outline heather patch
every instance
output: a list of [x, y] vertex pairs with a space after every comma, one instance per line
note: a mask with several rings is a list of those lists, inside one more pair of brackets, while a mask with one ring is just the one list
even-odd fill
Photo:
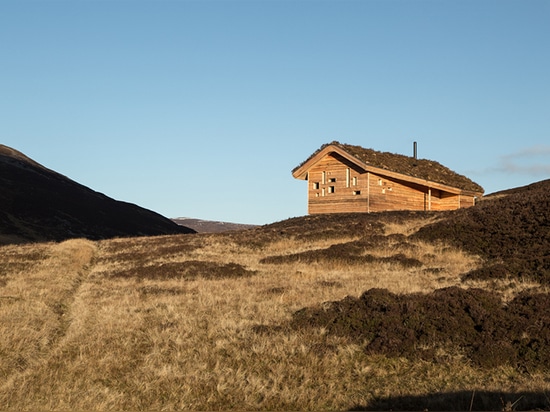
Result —
[[213, 280], [211, 279], [217, 279], [236, 278], [252, 276], [256, 273], [247, 269], [240, 264], [232, 263], [223, 264], [215, 262], [193, 260], [193, 261], [163, 263], [144, 266], [139, 266], [124, 270], [114, 272], [109, 274], [110, 277], [119, 278], [132, 278], [156, 280], [167, 280], [171, 279], [194, 280], [198, 278]]
[[[329, 262], [350, 265], [360, 265], [377, 263], [381, 263], [399, 265], [403, 267], [418, 267], [422, 266], [422, 262], [415, 258], [411, 258], [402, 253], [396, 253], [389, 256], [377, 256], [368, 252], [377, 249], [387, 247], [393, 251], [400, 250], [400, 246], [403, 242], [393, 245], [395, 238], [402, 239], [402, 235], [393, 235], [387, 236], [375, 235], [358, 240], [331, 245], [327, 248], [311, 250], [298, 253], [283, 255], [269, 256], [261, 259], [259, 263], [266, 264], [276, 264]], [[410, 250], [413, 247], [406, 247]]]
[[424, 294], [396, 295], [384, 289], [372, 289], [364, 293], [358, 298], [348, 297], [340, 301], [328, 302], [318, 307], [307, 308], [294, 313], [290, 326], [295, 329], [310, 328], [324, 328], [328, 333], [348, 338], [355, 342], [363, 344], [366, 353], [438, 361], [444, 360], [449, 356], [463, 356], [475, 367], [495, 367], [506, 365], [526, 371], [542, 370], [547, 371], [550, 364], [550, 294], [533, 294], [524, 291], [505, 306], [497, 294], [479, 289], [462, 289], [458, 287], [451, 287]]
[[449, 213], [445, 219], [421, 228], [412, 238], [431, 242], [443, 240], [471, 253], [484, 257], [488, 262], [482, 267], [465, 274], [464, 280], [513, 277], [533, 280], [545, 284], [550, 284], [550, 196], [550, 179], [523, 188], [512, 191], [507, 194], [484, 200], [474, 208], [458, 210]]

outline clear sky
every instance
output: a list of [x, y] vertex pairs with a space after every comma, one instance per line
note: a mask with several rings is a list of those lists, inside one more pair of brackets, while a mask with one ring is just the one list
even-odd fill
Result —
[[306, 182], [293, 179], [290, 171], [322, 145], [333, 140], [411, 156], [413, 140], [418, 142], [418, 157], [436, 160], [482, 185], [488, 193], [550, 178], [550, 0], [376, 0], [138, 1], [77, 0], [56, 1], [0, 0], [0, 142], [22, 152], [47, 167], [108, 196], [143, 206], [169, 217], [184, 217], [262, 224], [306, 214]]

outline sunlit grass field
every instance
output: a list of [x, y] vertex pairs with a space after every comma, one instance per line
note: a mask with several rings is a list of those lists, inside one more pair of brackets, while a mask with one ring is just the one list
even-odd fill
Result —
[[[443, 363], [366, 354], [362, 347], [344, 337], [328, 335], [323, 328], [297, 330], [287, 327], [294, 311], [360, 294], [371, 288], [385, 288], [397, 294], [426, 293], [448, 286], [479, 287], [497, 291], [505, 302], [524, 289], [543, 287], [529, 282], [461, 282], [460, 275], [481, 265], [481, 259], [446, 245], [403, 240], [436, 217], [381, 222], [376, 225], [306, 236], [295, 230], [252, 230], [211, 235], [206, 234], [116, 239], [95, 242], [79, 239], [62, 242], [0, 247], [0, 409], [27, 410], [47, 409], [102, 410], [344, 410], [385, 404], [381, 400], [400, 397], [422, 397], [436, 409], [454, 403], [457, 409], [467, 409], [471, 402], [493, 393], [550, 393], [550, 378], [542, 373], [525, 374], [506, 366], [490, 369], [476, 368], [458, 354], [449, 354]], [[328, 255], [324, 258], [302, 258], [339, 244], [351, 244], [376, 231], [382, 240], [371, 243], [368, 260]], [[500, 411], [515, 406], [504, 401], [492, 407]]]

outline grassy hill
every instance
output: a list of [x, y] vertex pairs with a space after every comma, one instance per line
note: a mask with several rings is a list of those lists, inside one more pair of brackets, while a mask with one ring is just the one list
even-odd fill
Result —
[[260, 410], [382, 410], [517, 410], [549, 408], [550, 299], [546, 274], [549, 252], [548, 181], [485, 201], [477, 208], [445, 213], [402, 212], [306, 216], [248, 230], [211, 234], [175, 235], [91, 241], [82, 239], [0, 247], [0, 403], [3, 409]]

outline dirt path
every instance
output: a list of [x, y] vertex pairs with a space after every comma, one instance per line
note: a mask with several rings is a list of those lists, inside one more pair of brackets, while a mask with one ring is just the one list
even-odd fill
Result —
[[10, 402], [6, 397], [17, 385], [21, 381], [46, 364], [71, 326], [72, 318], [71, 314], [73, 302], [81, 286], [88, 276], [97, 247], [94, 242], [82, 239], [76, 239], [63, 242], [36, 246], [40, 251], [41, 259], [26, 270], [10, 274], [1, 294], [14, 297], [0, 306], [0, 370], [0, 404], [6, 405]]

